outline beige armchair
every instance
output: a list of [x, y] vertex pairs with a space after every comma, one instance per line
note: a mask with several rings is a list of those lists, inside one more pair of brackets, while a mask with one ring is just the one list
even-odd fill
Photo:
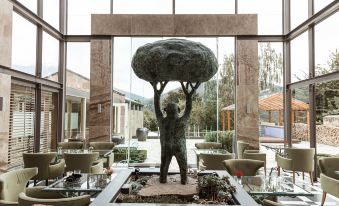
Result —
[[205, 153], [201, 153], [200, 155], [199, 153], [200, 159], [201, 161], [202, 159], [202, 167], [207, 170], [224, 170], [225, 168], [223, 161], [226, 160], [235, 158], [235, 154], [231, 153], [227, 154], [221, 154]]
[[89, 173], [98, 174], [103, 173], [103, 164], [102, 162], [99, 158], [99, 154], [98, 152], [94, 152], [92, 153], [65, 153], [64, 156], [66, 167], [65, 171], [81, 170], [82, 173]]
[[64, 160], [60, 160], [60, 161], [56, 163], [52, 163], [56, 160], [57, 153], [53, 152], [49, 153], [24, 153], [23, 156], [24, 168], [28, 168], [37, 167], [38, 169], [38, 174], [32, 178], [34, 181], [34, 185], [36, 185], [36, 180], [46, 180], [46, 185], [48, 185], [48, 180], [50, 179], [54, 179], [63, 175], [64, 171], [65, 164]]
[[17, 205], [19, 192], [20, 193], [25, 191], [27, 182], [34, 176], [39, 173], [38, 172], [38, 168], [34, 167], [36, 168], [30, 168], [20, 169], [8, 172], [0, 175], [0, 204], [1, 206], [8, 205]]
[[71, 206], [75, 205], [80, 206], [88, 206], [90, 203], [90, 195], [85, 195], [74, 197], [67, 198], [63, 198], [60, 194], [56, 193], [48, 192], [43, 192], [41, 191], [43, 187], [35, 187], [27, 189], [26, 193], [22, 192], [19, 194], [18, 201], [18, 205], [21, 206], [45, 205], [62, 206]]
[[255, 176], [258, 170], [262, 167], [264, 167], [264, 161], [245, 159], [231, 159], [229, 160], [225, 160], [224, 163], [225, 166], [227, 171], [229, 172], [229, 174], [235, 176], [238, 171], [242, 171], [243, 175], [246, 176]]
[[222, 145], [221, 143], [213, 142], [204, 142], [200, 143], [195, 143], [195, 147], [198, 149], [222, 149]]
[[293, 183], [295, 183], [295, 172], [298, 171], [302, 172], [303, 176], [303, 180], [304, 178], [304, 172], [308, 172], [310, 176], [310, 180], [312, 185], [313, 185], [313, 178], [312, 174], [314, 170], [314, 158], [315, 152], [314, 148], [303, 149], [299, 148], [286, 148], [285, 151], [286, 156], [281, 156], [280, 154], [276, 154], [276, 158], [278, 169], [278, 176], [280, 176], [280, 168], [288, 170], [291, 170], [293, 174]]
[[259, 160], [264, 162], [264, 172], [266, 176], [266, 153], [260, 153], [260, 151], [258, 150], [245, 150], [243, 154], [243, 158], [246, 159]]
[[77, 149], [81, 150], [84, 149], [84, 143], [82, 142], [59, 142], [58, 145], [58, 147], [61, 147], [63, 149], [72, 149], [76, 150]]
[[323, 191], [323, 193], [321, 205], [324, 205], [327, 193], [329, 193], [334, 196], [338, 198], [339, 198], [339, 174], [336, 174], [335, 171], [339, 171], [339, 157], [326, 157], [328, 158], [323, 158], [319, 159], [319, 166], [321, 171], [320, 178], [321, 187]]
[[245, 150], [249, 147], [249, 143], [248, 143], [241, 141], [237, 141], [237, 158], [239, 159], [243, 159], [243, 154]]
[[[112, 151], [115, 145], [115, 143], [111, 142], [90, 142], [89, 145], [89, 147], [92, 147], [94, 152], [99, 152], [99, 154], [104, 153], [108, 153], [106, 152], [110, 150]], [[114, 154], [113, 152], [106, 156], [101, 155], [99, 155], [103, 157], [101, 159], [105, 168], [110, 167], [113, 165], [114, 159]]]

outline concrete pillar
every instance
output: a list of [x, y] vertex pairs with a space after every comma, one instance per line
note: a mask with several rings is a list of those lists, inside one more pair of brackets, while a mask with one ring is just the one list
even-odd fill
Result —
[[[111, 130], [112, 108], [112, 43], [111, 39], [96, 39], [91, 41], [91, 64], [90, 81], [90, 100], [89, 117], [88, 126], [90, 131], [89, 141], [110, 141], [112, 133]], [[98, 110], [99, 105], [101, 105], [101, 111]]]
[[0, 73], [0, 105], [1, 105], [0, 110], [0, 173], [7, 170], [8, 158], [8, 154], [9, 134], [9, 130], [10, 108], [10, 103], [11, 81], [11, 76], [3, 74]]
[[259, 74], [258, 63], [258, 42], [255, 40], [237, 40], [236, 47], [237, 62], [236, 93], [236, 130], [237, 140], [242, 140], [250, 144], [251, 147], [258, 149], [259, 147], [259, 128], [258, 121], [259, 123], [258, 99], [259, 94], [258, 79]]
[[[0, 65], [6, 66], [7, 67], [11, 67], [12, 46], [12, 19], [13, 7], [11, 3], [7, 0], [0, 0]], [[2, 90], [1, 87], [0, 90]]]
[[86, 110], [87, 112], [86, 107], [86, 98], [82, 98], [81, 101], [81, 125], [80, 129], [83, 136], [81, 137], [85, 139], [86, 139]]

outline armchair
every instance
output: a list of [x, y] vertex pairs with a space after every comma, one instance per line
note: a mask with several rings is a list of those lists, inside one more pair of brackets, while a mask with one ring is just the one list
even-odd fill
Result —
[[266, 176], [266, 153], [260, 153], [260, 151], [258, 150], [245, 150], [243, 154], [243, 158], [246, 159], [259, 160], [264, 162], [264, 170]]
[[324, 205], [327, 193], [329, 193], [334, 196], [339, 198], [339, 174], [337, 174], [333, 171], [339, 171], [339, 157], [326, 157], [328, 158], [323, 158], [319, 159], [319, 166], [321, 171], [320, 178], [321, 187], [323, 191], [323, 193], [321, 205]]
[[103, 164], [102, 162], [99, 158], [99, 154], [98, 152], [94, 152], [92, 153], [65, 153], [64, 156], [65, 161], [66, 165], [66, 170], [64, 171], [72, 171], [77, 169], [81, 170], [82, 173], [88, 173], [99, 174], [103, 172]]
[[303, 172], [303, 180], [304, 178], [304, 172], [309, 172], [311, 184], [313, 185], [313, 178], [312, 174], [314, 170], [314, 162], [313, 164], [315, 152], [314, 148], [303, 149], [297, 148], [286, 148], [285, 151], [286, 156], [281, 156], [280, 154], [276, 154], [276, 158], [278, 169], [278, 176], [280, 176], [280, 168], [286, 169], [287, 170], [291, 170], [293, 173], [293, 183], [295, 183], [295, 171], [298, 171]]
[[58, 193], [44, 192], [40, 191], [44, 188], [42, 187], [35, 187], [31, 188], [27, 188], [26, 193], [22, 192], [19, 194], [18, 201], [18, 205], [21, 206], [43, 205], [64, 206], [71, 206], [75, 205], [80, 206], [88, 206], [90, 203], [90, 195], [85, 195], [74, 197], [65, 198]]
[[[99, 154], [104, 152], [105, 153], [110, 150], [112, 151], [115, 145], [115, 143], [111, 142], [90, 142], [89, 145], [89, 147], [92, 147], [94, 152], [99, 152]], [[110, 167], [113, 165], [114, 159], [114, 154], [113, 152], [106, 156], [104, 156], [101, 159], [105, 168]]]
[[203, 166], [202, 167], [207, 170], [224, 170], [225, 168], [223, 161], [229, 159], [234, 159], [235, 155], [234, 153], [224, 154], [214, 154], [206, 153], [202, 153], [198, 155], [200, 156], [200, 158], [202, 161]]
[[258, 170], [262, 167], [264, 167], [264, 161], [245, 159], [230, 159], [224, 161], [224, 165], [229, 173], [229, 174], [235, 176], [238, 171], [242, 171], [243, 175], [246, 176], [255, 176]]
[[54, 179], [63, 175], [64, 171], [65, 164], [64, 160], [60, 160], [60, 162], [54, 164], [53, 162], [55, 159], [57, 155], [57, 153], [53, 152], [49, 153], [23, 153], [23, 156], [24, 168], [28, 168], [37, 167], [38, 169], [38, 174], [36, 175], [32, 178], [34, 181], [34, 185], [36, 184], [36, 180], [46, 180], [46, 185], [48, 185], [48, 180], [50, 179]]
[[38, 174], [38, 168], [34, 167], [36, 168], [30, 168], [20, 169], [8, 172], [0, 175], [0, 206], [11, 205], [17, 205], [19, 193], [24, 192], [26, 189], [26, 185], [29, 180], [34, 176]]

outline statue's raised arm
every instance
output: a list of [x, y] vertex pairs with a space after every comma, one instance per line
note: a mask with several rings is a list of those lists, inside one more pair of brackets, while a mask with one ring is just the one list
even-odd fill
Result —
[[186, 122], [189, 119], [192, 108], [192, 98], [195, 92], [200, 85], [200, 82], [193, 83], [189, 82], [183, 83], [185, 82], [180, 82], [182, 87], [182, 89], [186, 97], [186, 104], [184, 113], [182, 117], [181, 116], [181, 120]]
[[[161, 96], [162, 93], [165, 87], [168, 82], [166, 81], [162, 81], [164, 82], [150, 82], [153, 88], [154, 92], [154, 105], [156, 117], [159, 121], [160, 120], [163, 118], [163, 114], [161, 110], [160, 100]], [[160, 84], [160, 88], [159, 89], [157, 88], [158, 84]]]

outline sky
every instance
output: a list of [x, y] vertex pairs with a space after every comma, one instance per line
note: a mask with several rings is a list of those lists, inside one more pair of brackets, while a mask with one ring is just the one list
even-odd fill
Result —
[[[149, 38], [139, 38], [117, 37], [114, 41], [114, 87], [132, 92], [149, 98], [153, 93], [151, 86], [147, 83], [137, 78], [131, 70], [130, 64], [132, 56], [136, 49], [143, 44], [166, 38], [167, 37]], [[13, 46], [12, 64], [14, 68], [33, 74], [35, 65], [36, 29], [32, 24], [15, 13], [13, 19]], [[258, 34], [282, 34], [282, 15], [281, 10], [282, 0], [238, 0], [238, 13], [258, 13]], [[103, 14], [110, 13], [110, 0], [69, 0], [68, 34], [90, 34], [90, 13], [96, 13]], [[315, 27], [316, 49], [316, 64], [325, 65], [330, 52], [339, 48], [339, 32], [334, 25], [339, 25], [339, 12]], [[113, 0], [113, 13], [120, 14], [132, 13], [139, 14], [147, 13], [166, 14], [172, 13], [172, 0]], [[176, 14], [202, 14], [206, 13], [225, 14], [234, 13], [234, 0], [176, 0]], [[90, 74], [90, 43], [67, 43], [67, 68], [89, 78]], [[294, 75], [302, 76], [304, 71], [308, 71], [307, 33], [298, 37], [291, 42], [292, 54], [291, 62], [292, 68], [292, 80], [295, 81]], [[47, 76], [57, 71], [58, 57], [58, 42], [44, 32], [43, 41], [43, 75]], [[218, 57], [220, 65], [224, 55], [233, 53], [234, 49], [233, 38], [190, 38], [191, 40], [198, 41], [209, 47]], [[291, 28], [293, 29], [307, 18], [307, 0], [291, 0]], [[44, 19], [58, 29], [58, 0], [44, 0]], [[333, 0], [315, 0], [315, 11], [319, 11]], [[36, 12], [36, 0], [18, 0], [34, 12]], [[179, 84], [170, 83], [167, 87], [165, 92], [179, 86]], [[280, 43], [277, 50], [281, 51]]]

